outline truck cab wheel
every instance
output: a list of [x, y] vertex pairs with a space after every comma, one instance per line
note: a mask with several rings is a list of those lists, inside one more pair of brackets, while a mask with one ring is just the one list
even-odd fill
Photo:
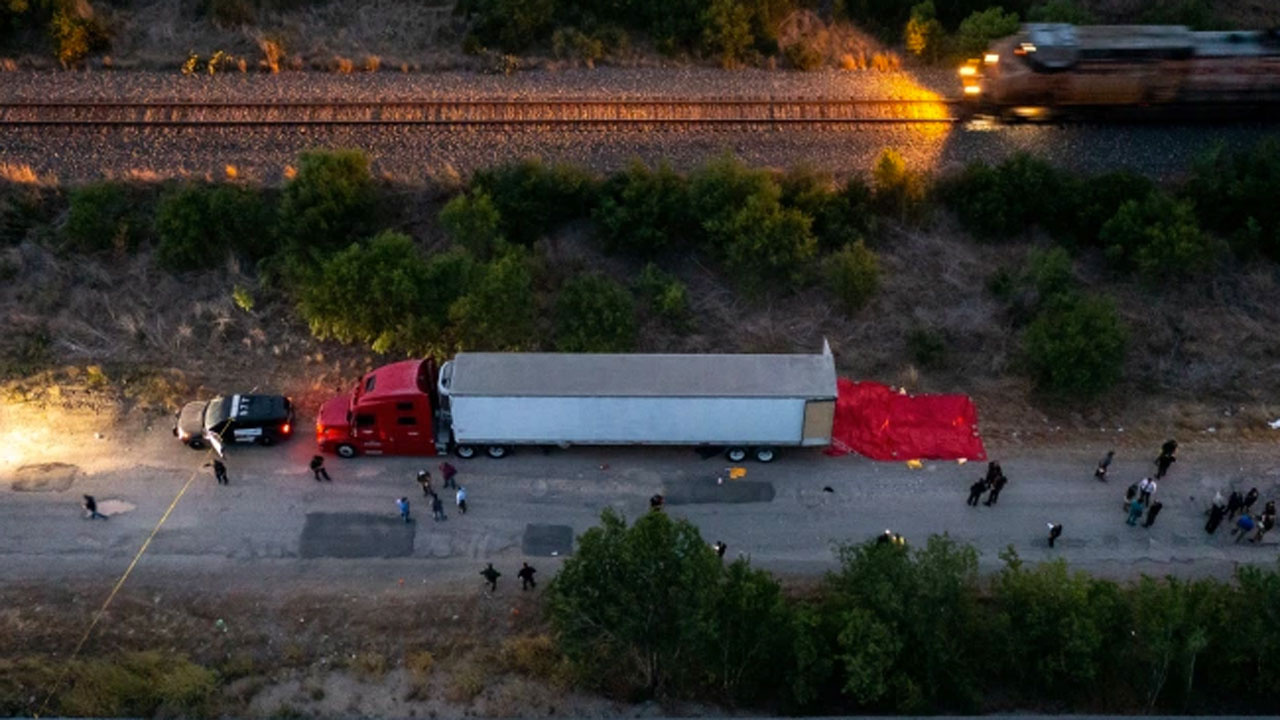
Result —
[[192, 437], [186, 444], [192, 449], [197, 450], [203, 449], [205, 446], [203, 439], [199, 437]]
[[344, 443], [336, 446], [335, 451], [338, 456], [345, 459], [353, 458], [358, 454], [354, 445]]
[[745, 448], [739, 447], [731, 447], [726, 450], [725, 456], [728, 460], [735, 463], [743, 461], [747, 456], [747, 452]]
[[506, 447], [498, 445], [487, 446], [486, 452], [490, 458], [499, 459], [507, 455], [508, 451]]
[[775, 456], [775, 452], [772, 448], [766, 447], [762, 447], [754, 449], [754, 456], [757, 461], [763, 463], [768, 463], [774, 460]]
[[472, 446], [468, 445], [459, 445], [455, 447], [455, 452], [458, 457], [464, 459], [470, 459], [474, 457], [476, 453], [476, 449]]

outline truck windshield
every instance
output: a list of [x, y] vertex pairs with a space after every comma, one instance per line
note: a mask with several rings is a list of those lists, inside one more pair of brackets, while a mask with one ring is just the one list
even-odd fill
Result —
[[229, 417], [231, 407], [231, 398], [224, 396], [220, 396], [211, 401], [206, 408], [204, 418], [204, 425], [206, 429], [211, 429], [220, 427]]

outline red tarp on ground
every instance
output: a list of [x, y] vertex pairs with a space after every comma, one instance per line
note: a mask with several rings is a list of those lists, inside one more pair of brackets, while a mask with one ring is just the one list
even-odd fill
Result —
[[986, 454], [977, 429], [977, 411], [969, 397], [962, 395], [909, 395], [897, 393], [881, 383], [853, 381], [838, 377], [838, 392], [831, 446], [827, 454], [840, 455], [855, 452], [875, 460], [946, 459], [986, 460]]

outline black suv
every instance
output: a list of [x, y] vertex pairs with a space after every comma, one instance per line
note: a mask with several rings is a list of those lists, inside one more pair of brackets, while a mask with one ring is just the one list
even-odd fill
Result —
[[195, 449], [204, 448], [206, 432], [217, 436], [223, 443], [238, 442], [253, 442], [266, 446], [291, 437], [294, 425], [294, 409], [289, 399], [283, 396], [237, 394], [216, 397], [209, 401], [191, 402], [184, 406], [177, 416], [174, 433], [181, 441]]

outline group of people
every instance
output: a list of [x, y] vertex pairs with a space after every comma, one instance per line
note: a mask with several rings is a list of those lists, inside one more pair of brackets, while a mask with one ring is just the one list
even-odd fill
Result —
[[[537, 571], [525, 561], [520, 569], [517, 573], [517, 577], [521, 579], [522, 585], [522, 590], [526, 591], [537, 587], [534, 577]], [[483, 577], [485, 582], [489, 587], [489, 593], [496, 592], [497, 582], [502, 573], [494, 568], [492, 563], [488, 563], [486, 567], [479, 574]]]
[[979, 503], [983, 494], [987, 493], [987, 498], [983, 505], [991, 506], [997, 503], [1000, 494], [1008, 482], [1008, 478], [1004, 473], [999, 463], [993, 461], [988, 464], [986, 474], [978, 479], [971, 485], [967, 505], [976, 507]]
[[[1151, 528], [1163, 507], [1163, 503], [1153, 499], [1158, 490], [1158, 481], [1166, 476], [1170, 467], [1176, 460], [1175, 456], [1178, 446], [1176, 440], [1170, 439], [1163, 444], [1160, 452], [1155, 460], [1156, 472], [1154, 477], [1146, 477], [1128, 487], [1125, 494], [1124, 509], [1127, 515], [1126, 525], [1137, 526], [1145, 513], [1146, 517], [1141, 524], [1143, 528]], [[1114, 456], [1114, 451], [1109, 451], [1095, 470], [1095, 477], [1105, 481], [1108, 468]]]
[[1235, 526], [1231, 533], [1238, 543], [1253, 533], [1249, 540], [1252, 544], [1261, 542], [1265, 534], [1274, 528], [1276, 520], [1276, 505], [1274, 500], [1266, 502], [1260, 514], [1254, 516], [1253, 507], [1259, 498], [1259, 491], [1254, 486], [1245, 495], [1233, 489], [1225, 499], [1221, 492], [1216, 493], [1212, 504], [1207, 512], [1209, 516], [1205, 529], [1207, 533], [1214, 534], [1225, 518], [1229, 522], [1234, 521]]
[[[430, 472], [424, 469], [418, 471], [416, 479], [422, 490], [425, 498], [432, 510], [433, 518], [437, 522], [447, 520], [447, 516], [444, 511], [443, 501], [432, 485]], [[461, 514], [467, 514], [467, 493], [466, 488], [458, 485], [456, 481], [457, 470], [451, 463], [443, 462], [438, 466], [443, 480], [442, 489], [454, 488], [455, 492], [455, 502]], [[410, 503], [407, 497], [402, 497], [395, 501], [402, 518], [407, 523], [411, 521], [410, 514]]]

